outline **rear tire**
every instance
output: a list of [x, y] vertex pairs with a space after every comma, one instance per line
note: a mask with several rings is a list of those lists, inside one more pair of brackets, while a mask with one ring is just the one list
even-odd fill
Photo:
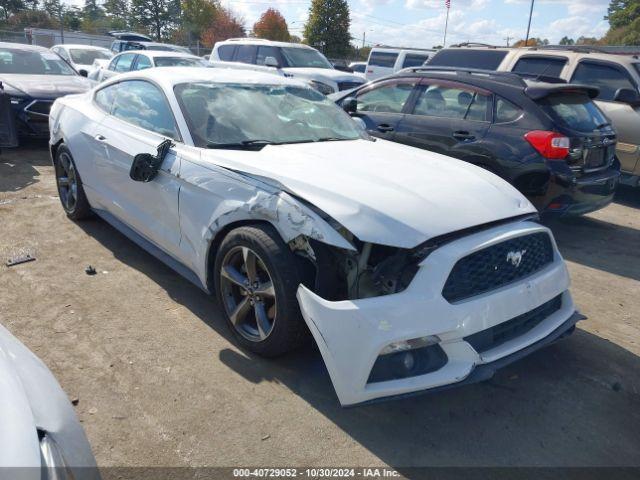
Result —
[[60, 200], [63, 208], [68, 217], [75, 221], [82, 220], [92, 216], [92, 211], [84, 191], [81, 179], [70, 151], [63, 143], [57, 148], [55, 156], [54, 163], [56, 182]]
[[308, 330], [302, 318], [296, 297], [296, 292], [301, 281], [295, 257], [274, 228], [266, 225], [240, 227], [231, 231], [223, 240], [216, 254], [214, 269], [214, 278], [216, 294], [226, 320], [232, 332], [240, 345], [248, 350], [265, 357], [276, 357], [301, 346], [308, 338]]

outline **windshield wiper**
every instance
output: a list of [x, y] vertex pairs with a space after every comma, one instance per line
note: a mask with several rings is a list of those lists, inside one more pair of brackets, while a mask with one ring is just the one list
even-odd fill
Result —
[[330, 137], [325, 137], [315, 140], [318, 142], [336, 141], [340, 141], [353, 140], [348, 138]]
[[213, 149], [261, 149], [265, 146], [270, 145], [277, 145], [281, 143], [267, 140], [257, 139], [252, 140], [244, 140], [240, 142], [230, 143], [208, 143], [206, 148]]

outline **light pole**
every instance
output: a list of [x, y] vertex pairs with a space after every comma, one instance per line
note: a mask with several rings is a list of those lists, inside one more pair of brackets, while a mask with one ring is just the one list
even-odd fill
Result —
[[530, 12], [527, 30], [525, 42], [525, 47], [528, 46], [528, 42], [530, 33], [531, 22], [532, 20], [532, 16], [534, 5], [534, 1], [536, 0], [531, 0]]

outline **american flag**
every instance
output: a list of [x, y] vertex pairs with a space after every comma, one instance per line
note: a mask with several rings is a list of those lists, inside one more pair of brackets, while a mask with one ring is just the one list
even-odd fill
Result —
[[447, 9], [450, 9], [451, 4], [451, 0], [445, 0], [445, 5]]

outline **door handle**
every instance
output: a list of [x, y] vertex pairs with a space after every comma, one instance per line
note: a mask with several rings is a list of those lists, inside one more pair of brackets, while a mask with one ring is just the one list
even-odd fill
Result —
[[392, 125], [384, 124], [380, 124], [377, 126], [377, 130], [384, 133], [385, 132], [390, 132], [394, 131], [394, 127], [390, 126]]
[[98, 134], [94, 137], [97, 141], [101, 142], [105, 142], [107, 139], [103, 135], [99, 134]]
[[462, 141], [469, 140], [474, 140], [475, 136], [467, 131], [455, 131], [452, 136], [457, 139]]

